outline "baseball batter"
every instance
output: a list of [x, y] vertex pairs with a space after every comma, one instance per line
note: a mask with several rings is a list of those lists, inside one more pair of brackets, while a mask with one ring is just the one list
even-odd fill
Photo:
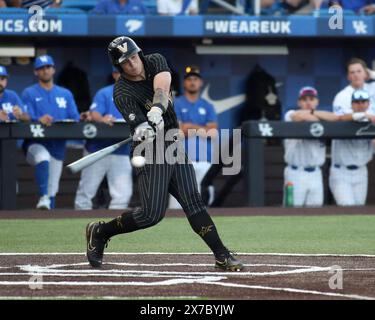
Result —
[[[342, 140], [332, 140], [332, 164], [330, 168], [329, 185], [333, 195], [337, 204], [343, 206], [364, 205], [366, 201], [368, 185], [368, 177], [367, 164], [372, 158], [373, 154], [371, 140], [369, 139], [342, 139]], [[341, 110], [335, 110], [335, 113], [340, 116], [340, 120], [347, 121], [370, 121], [375, 122], [375, 117], [373, 112], [369, 110], [370, 102], [370, 96], [367, 91], [361, 90], [355, 90], [352, 96], [352, 111], [349, 113], [345, 113]]]
[[[82, 170], [81, 176], [75, 199], [75, 210], [92, 210], [92, 201], [101, 183], [105, 176], [107, 177], [108, 185], [111, 198], [109, 209], [123, 209], [127, 208], [132, 192], [132, 171], [129, 156], [130, 149], [128, 145], [124, 145], [116, 151]], [[105, 123], [111, 126], [116, 121], [123, 120], [122, 116], [114, 104], [113, 99], [113, 94], [114, 84], [99, 90], [95, 96], [92, 104], [90, 108], [90, 117], [93, 121]], [[121, 140], [87, 140], [85, 146], [84, 155], [95, 152], [108, 146], [118, 142]], [[119, 78], [120, 74], [116, 68], [111, 74], [116, 82]]]
[[[284, 158], [287, 165], [284, 170], [284, 184], [293, 183], [293, 206], [319, 206], [323, 205], [323, 185], [321, 167], [325, 163], [326, 149], [325, 142], [318, 139], [284, 139], [284, 146], [285, 151]], [[316, 110], [319, 104], [318, 93], [316, 89], [312, 87], [303, 87], [299, 93], [298, 104], [299, 110], [290, 110], [285, 115], [285, 120], [290, 122], [295, 121], [318, 121], [320, 120], [333, 121], [337, 118], [330, 112]]]
[[[55, 65], [51, 56], [43, 55], [36, 59], [34, 65], [34, 73], [38, 79], [38, 83], [26, 88], [23, 92], [22, 97], [32, 120], [48, 126], [57, 121], [72, 120], [79, 121], [79, 114], [72, 93], [68, 90], [54, 84], [53, 79], [55, 72]], [[29, 164], [35, 167], [35, 176], [39, 191], [39, 200], [36, 208], [48, 210], [54, 208], [55, 198], [59, 188], [59, 181], [61, 176], [64, 156], [65, 156], [65, 140], [60, 139], [56, 140], [47, 139], [39, 140], [28, 139], [24, 141], [23, 147], [26, 154], [26, 159]]]
[[[244, 269], [242, 263], [233, 256], [221, 241], [214, 223], [208, 213], [199, 194], [193, 167], [191, 162], [171, 164], [165, 161], [156, 163], [156, 154], [152, 153], [152, 163], [148, 163], [143, 167], [135, 168], [141, 195], [141, 207], [130, 211], [107, 223], [101, 222], [93, 222], [87, 225], [86, 229], [87, 247], [87, 257], [90, 264], [94, 267], [101, 267], [104, 249], [109, 239], [113, 236], [151, 227], [160, 222], [164, 217], [168, 201], [168, 194], [171, 193], [180, 203], [192, 228], [205, 242], [214, 254], [216, 261], [215, 266], [221, 269], [231, 271]], [[171, 81], [171, 73], [164, 57], [159, 54], [144, 55], [141, 50], [133, 40], [127, 37], [118, 37], [111, 42], [108, 48], [109, 55], [113, 65], [118, 68], [121, 73], [121, 77], [115, 85], [114, 94], [115, 105], [129, 124], [134, 138], [131, 151], [132, 157], [141, 140], [151, 148], [166, 151], [175, 143], [173, 140], [163, 139], [164, 144], [156, 143], [157, 139], [169, 130], [178, 133], [178, 124], [174, 110], [170, 87]], [[178, 148], [186, 160], [186, 154]]]

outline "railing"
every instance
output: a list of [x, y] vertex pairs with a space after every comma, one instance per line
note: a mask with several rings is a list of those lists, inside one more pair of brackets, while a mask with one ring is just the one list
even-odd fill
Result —
[[0, 209], [16, 209], [16, 199], [17, 155], [17, 139], [109, 139], [124, 139], [130, 135], [129, 126], [124, 123], [116, 123], [111, 127], [105, 124], [93, 123], [56, 123], [50, 126], [45, 126], [38, 123], [0, 123]]
[[[264, 140], [273, 138], [324, 139], [375, 139], [375, 125], [369, 123], [347, 122], [334, 123], [330, 122], [316, 122], [290, 123], [278, 121], [247, 121], [242, 124], [245, 153], [243, 164], [246, 184], [246, 194], [248, 206], [264, 206]], [[36, 139], [121, 139], [129, 136], [129, 127], [123, 123], [116, 123], [111, 127], [105, 124], [91, 123], [56, 123], [48, 127], [44, 126], [39, 123], [1, 123], [0, 128], [0, 209], [16, 209], [16, 197], [17, 149], [16, 140], [29, 138]]]
[[265, 191], [264, 156], [264, 140], [277, 138], [282, 139], [286, 138], [309, 139], [371, 139], [375, 138], [375, 125], [367, 122], [357, 123], [359, 122], [305, 122], [295, 123], [276, 121], [247, 121], [242, 124], [245, 153], [243, 166], [245, 178], [247, 202], [248, 206], [264, 206]]

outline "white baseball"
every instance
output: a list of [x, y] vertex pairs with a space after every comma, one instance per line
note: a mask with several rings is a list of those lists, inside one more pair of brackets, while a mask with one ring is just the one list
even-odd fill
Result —
[[146, 159], [144, 157], [140, 156], [134, 156], [131, 160], [131, 164], [135, 167], [139, 168], [144, 166], [146, 162]]

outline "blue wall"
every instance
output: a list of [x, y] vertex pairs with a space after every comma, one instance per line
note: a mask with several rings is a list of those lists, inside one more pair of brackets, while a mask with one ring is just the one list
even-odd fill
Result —
[[[189, 64], [199, 65], [204, 76], [206, 84], [210, 84], [210, 95], [212, 99], [219, 99], [243, 93], [246, 78], [256, 63], [258, 63], [275, 77], [280, 86], [278, 88], [284, 111], [295, 106], [297, 94], [301, 86], [314, 85], [319, 91], [322, 109], [329, 110], [335, 94], [347, 84], [345, 69], [345, 63], [351, 56], [358, 56], [364, 58], [371, 68], [371, 60], [375, 55], [375, 48], [369, 48], [363, 47], [354, 49], [345, 46], [316, 46], [316, 47], [300, 45], [289, 45], [289, 56], [252, 56], [196, 55], [193, 47], [189, 45], [185, 47], [172, 47], [147, 45], [143, 48], [145, 53], [159, 52], [165, 55], [175, 69], [182, 75], [185, 66]], [[71, 60], [88, 74], [92, 97], [99, 88], [106, 84], [106, 79], [111, 70], [106, 53], [107, 41], [103, 41], [103, 45], [76, 47], [67, 47], [61, 46], [47, 47], [48, 53], [55, 57], [57, 65], [57, 74], [64, 64]], [[9, 68], [11, 75], [9, 87], [21, 93], [23, 89], [35, 81], [33, 74], [32, 66], [20, 66], [14, 65]], [[219, 115], [220, 127], [232, 127], [240, 124], [239, 113], [239, 107]]]

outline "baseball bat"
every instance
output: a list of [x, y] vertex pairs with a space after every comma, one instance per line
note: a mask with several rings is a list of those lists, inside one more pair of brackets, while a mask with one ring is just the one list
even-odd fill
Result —
[[67, 166], [71, 173], [76, 173], [89, 166], [101, 159], [110, 154], [122, 146], [126, 144], [131, 141], [133, 140], [132, 136], [131, 136], [126, 139], [115, 144], [114, 144], [102, 149], [83, 157], [80, 159], [68, 165]]

